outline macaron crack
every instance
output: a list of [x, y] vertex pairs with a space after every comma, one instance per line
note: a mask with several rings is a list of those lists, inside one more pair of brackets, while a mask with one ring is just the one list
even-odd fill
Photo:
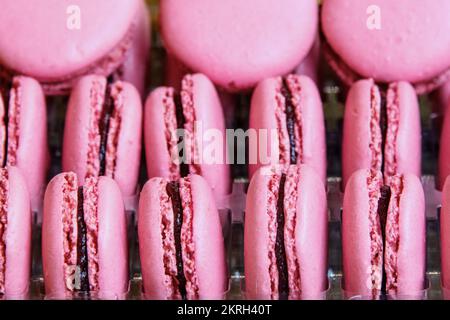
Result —
[[170, 171], [170, 180], [175, 180], [186, 177], [190, 174], [197, 174], [201, 175], [201, 170], [198, 159], [197, 145], [195, 141], [195, 130], [196, 116], [194, 104], [194, 98], [193, 89], [194, 83], [191, 75], [186, 75], [182, 81], [182, 88], [180, 93], [175, 92], [174, 88], [168, 88], [165, 94], [163, 101], [165, 111], [164, 116], [165, 134], [168, 152], [171, 158]]
[[271, 284], [271, 298], [280, 300], [297, 299], [301, 298], [301, 288], [300, 265], [296, 247], [295, 232], [298, 221], [297, 200], [299, 177], [299, 168], [296, 166], [291, 166], [284, 172], [274, 173], [269, 181], [268, 189], [269, 193], [268, 198], [268, 210], [269, 220], [268, 227], [270, 236], [268, 252], [269, 266], [269, 272]]
[[370, 137], [371, 163], [371, 169], [377, 171], [381, 171], [387, 183], [389, 178], [397, 173], [397, 153], [396, 149], [399, 120], [399, 105], [397, 88], [398, 84], [392, 84], [385, 88], [374, 85], [371, 90], [371, 98], [370, 109], [371, 107], [370, 129], [371, 139]]
[[298, 79], [294, 76], [291, 75], [280, 79], [279, 95], [277, 95], [277, 102], [276, 117], [278, 129], [280, 149], [280, 163], [288, 165], [296, 164], [302, 162], [302, 130], [301, 119], [300, 102], [301, 88]]
[[165, 276], [165, 282], [167, 285], [167, 299], [195, 300], [199, 298], [199, 292], [198, 279], [196, 274], [195, 257], [195, 248], [193, 236], [193, 216], [191, 187], [189, 177], [175, 181], [161, 180], [160, 192], [161, 208], [161, 234], [164, 251], [163, 257]]
[[399, 247], [399, 216], [400, 198], [403, 191], [403, 176], [396, 175], [390, 179], [389, 185], [384, 185], [380, 173], [372, 172], [367, 177], [369, 196], [369, 206], [370, 210], [369, 215], [370, 224], [371, 252], [371, 284], [373, 297], [376, 298], [380, 295], [395, 294], [397, 287], [397, 255]]

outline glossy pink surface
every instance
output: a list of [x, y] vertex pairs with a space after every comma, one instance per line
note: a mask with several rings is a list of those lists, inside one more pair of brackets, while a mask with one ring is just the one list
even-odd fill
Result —
[[442, 82], [449, 74], [440, 79], [435, 79], [447, 71], [450, 66], [450, 27], [447, 14], [450, 9], [450, 2], [443, 0], [438, 0], [430, 3], [419, 0], [400, 0], [396, 1], [384, 0], [324, 0], [322, 10], [322, 24], [324, 33], [329, 44], [341, 60], [362, 78], [372, 78], [383, 82], [406, 81], [412, 82], [422, 87], [421, 91], [428, 90], [428, 84], [432, 87]]
[[229, 90], [234, 91], [251, 88], [264, 78], [285, 74], [293, 70], [307, 54], [313, 42], [317, 30], [318, 14], [318, 6], [316, 0], [287, 0], [280, 6], [278, 1], [270, 0], [249, 0], [245, 1], [231, 0], [226, 2], [203, 0], [190, 1], [189, 6], [179, 1], [173, 0], [161, 1], [161, 27], [165, 45], [169, 52], [195, 72], [200, 72], [209, 76], [214, 83]]

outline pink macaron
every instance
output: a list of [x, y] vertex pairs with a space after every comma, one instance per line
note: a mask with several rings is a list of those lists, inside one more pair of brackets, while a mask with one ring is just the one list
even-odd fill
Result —
[[212, 193], [205, 180], [196, 174], [173, 181], [161, 178], [154, 178], [148, 181], [142, 190], [139, 206], [138, 230], [140, 258], [143, 278], [143, 296], [148, 299], [173, 300], [223, 299], [228, 288], [226, 263], [224, 249], [224, 245], [219, 216]]
[[143, 0], [100, 0], [96, 1], [80, 0], [76, 1], [64, 0], [44, 0], [31, 3], [25, 0], [3, 0], [0, 15], [0, 78], [8, 79], [18, 74], [30, 76], [41, 82], [46, 93], [51, 94], [67, 94], [78, 77], [88, 74], [97, 74], [105, 76], [114, 75], [121, 79], [132, 82], [140, 89], [144, 88], [144, 75], [150, 44], [150, 29], [147, 9]]
[[450, 10], [450, 2], [446, 0], [438, 0], [431, 2], [425, 2], [421, 0], [323, 0], [321, 21], [323, 32], [327, 41], [325, 52], [327, 58], [331, 66], [346, 84], [350, 85], [359, 79], [366, 78], [373, 78], [378, 82], [391, 83], [389, 82], [407, 81], [413, 83], [415, 88], [418, 93], [428, 92], [445, 82], [450, 76], [450, 25], [447, 14]]
[[245, 276], [246, 299], [324, 299], [327, 288], [327, 222], [328, 224], [326, 194], [322, 179], [313, 169], [305, 165], [295, 165], [282, 169], [278, 167], [263, 167], [254, 176], [250, 184], [247, 195], [244, 242]]
[[411, 85], [405, 82], [392, 83], [386, 88], [378, 85], [372, 80], [360, 80], [352, 86], [347, 98], [344, 119], [343, 143], [342, 147], [343, 183], [344, 188], [354, 171], [361, 169], [371, 169], [383, 172], [385, 179], [399, 173], [410, 173], [420, 177], [421, 173], [421, 135], [420, 112], [416, 95]]
[[133, 85], [120, 81], [112, 82], [104, 77], [92, 75], [81, 78], [72, 90], [66, 115], [62, 161], [63, 171], [74, 171], [78, 176], [80, 185], [86, 177], [106, 175], [116, 180], [125, 198], [133, 196], [137, 193], [137, 186], [141, 154], [142, 120], [142, 104], [139, 94]]
[[249, 174], [250, 178], [261, 166], [275, 164], [289, 165], [296, 164], [306, 164], [314, 168], [325, 184], [326, 177], [326, 156], [325, 127], [322, 103], [317, 87], [311, 79], [305, 76], [290, 75], [286, 77], [270, 78], [262, 81], [256, 88], [252, 97], [250, 115], [250, 129], [255, 131], [253, 135], [256, 141], [249, 141]]
[[161, 87], [156, 89], [151, 93], [146, 102], [144, 116], [144, 135], [148, 177], [162, 177], [174, 180], [187, 176], [189, 173], [203, 176], [211, 187], [217, 200], [228, 194], [231, 187], [224, 117], [218, 94], [210, 80], [202, 74], [189, 74], [183, 78], [180, 92], [171, 87]]
[[20, 170], [14, 167], [0, 168], [0, 273], [0, 296], [6, 299], [22, 299], [27, 298], [29, 290], [31, 263], [31, 227], [32, 221], [29, 196], [25, 179]]
[[347, 297], [359, 296], [369, 299], [377, 299], [384, 295], [394, 298], [420, 298], [425, 288], [426, 247], [425, 224], [425, 205], [424, 192], [419, 178], [411, 174], [395, 175], [390, 179], [389, 184], [385, 184], [381, 172], [370, 170], [359, 170], [349, 180], [344, 197], [342, 222], [343, 282], [343, 288]]
[[165, 0], [160, 3], [161, 29], [166, 49], [191, 70], [205, 74], [216, 84], [230, 91], [235, 91], [249, 89], [265, 78], [289, 73], [299, 64], [308, 53], [314, 41], [317, 30], [318, 18], [318, 5], [316, 0], [285, 0], [282, 5], [276, 0], [232, 0], [226, 1], [192, 0], [187, 7], [184, 2], [175, 0]]
[[42, 198], [44, 193], [47, 170], [49, 166], [50, 159], [47, 141], [47, 127], [46, 104], [44, 94], [41, 87], [38, 82], [31, 78], [21, 76], [13, 77], [12, 82], [0, 84], [0, 118], [2, 119], [0, 129], [0, 166], [15, 166], [19, 168], [25, 176], [30, 196], [31, 206], [32, 210], [36, 212], [40, 211], [42, 206]]
[[86, 179], [83, 187], [78, 187], [77, 174], [68, 172], [57, 175], [49, 184], [45, 193], [43, 222], [42, 229], [42, 251], [45, 291], [46, 297], [50, 299], [58, 299], [86, 297], [105, 299], [123, 299], [128, 291], [128, 256], [125, 211], [120, 190], [114, 180], [107, 177], [93, 178]]

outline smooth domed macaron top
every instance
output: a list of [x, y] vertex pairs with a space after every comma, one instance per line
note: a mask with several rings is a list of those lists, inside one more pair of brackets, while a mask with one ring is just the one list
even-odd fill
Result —
[[327, 0], [323, 2], [322, 19], [323, 30], [328, 42], [337, 55], [354, 71], [363, 77], [376, 79], [377, 81], [390, 82], [403, 80], [411, 82], [420, 82], [430, 80], [447, 70], [450, 66], [450, 25], [448, 21], [448, 13], [450, 9], [450, 2], [446, 0], [427, 1], [415, 0], [379, 0], [375, 2], [371, 0]]
[[318, 17], [318, 6], [316, 0], [284, 0], [281, 6], [279, 1], [271, 0], [231, 0], [227, 1], [191, 0], [188, 7], [183, 1], [166, 0], [161, 2], [161, 21], [162, 33], [167, 50], [193, 71], [206, 74], [215, 83], [231, 91], [250, 88], [264, 78], [287, 73], [293, 70], [308, 53], [315, 39]]
[[0, 20], [0, 62], [4, 68], [15, 72], [32, 76], [41, 80], [50, 81], [67, 76], [89, 66], [109, 53], [127, 34], [135, 18], [139, 5], [139, 0], [98, 0], [94, 1], [82, 0], [73, 1], [67, 0], [42, 0], [38, 1], [16, 0], [3, 0], [1, 5]]

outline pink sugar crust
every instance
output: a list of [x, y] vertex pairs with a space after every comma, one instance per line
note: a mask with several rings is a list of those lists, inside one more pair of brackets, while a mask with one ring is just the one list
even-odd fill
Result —
[[[8, 156], [7, 165], [18, 167], [27, 178], [27, 184], [30, 191], [31, 206], [33, 211], [37, 211], [41, 208], [47, 169], [49, 166], [49, 152], [47, 143], [46, 110], [46, 104], [43, 92], [39, 84], [33, 79], [21, 76], [14, 77], [12, 89], [10, 92], [9, 111], [8, 144]], [[3, 99], [0, 99], [0, 108], [2, 116], [4, 116], [5, 109], [3, 105]], [[3, 126], [1, 136], [3, 142], [5, 138], [5, 129]]]
[[[312, 80], [305, 76], [296, 76], [290, 75], [289, 78], [296, 97], [295, 102], [298, 107], [298, 117], [301, 121], [302, 152], [299, 158], [299, 162], [310, 166], [316, 170], [324, 183], [326, 179], [326, 160], [325, 127], [321, 99], [318, 90]], [[250, 128], [262, 133], [266, 130], [269, 139], [264, 139], [256, 138], [257, 142], [250, 144], [256, 147], [251, 147], [250, 154], [260, 155], [249, 163], [249, 174], [250, 179], [258, 169], [264, 165], [280, 163], [279, 152], [273, 153], [269, 151], [276, 146], [277, 141], [273, 141], [272, 136], [272, 131], [277, 133], [281, 124], [282, 129], [286, 128], [285, 118], [282, 114], [277, 118], [277, 108], [280, 104], [279, 92], [281, 84], [281, 78], [271, 78], [260, 82], [253, 93], [250, 112]], [[283, 146], [289, 143], [287, 132], [284, 132], [279, 144]]]
[[[85, 199], [84, 207], [86, 224], [88, 228], [88, 262], [90, 277], [90, 283], [93, 290], [98, 290], [97, 294], [99, 298], [123, 298], [128, 288], [128, 276], [126, 227], [123, 203], [120, 191], [116, 183], [112, 179], [105, 177], [87, 179], [86, 186], [83, 191]], [[76, 174], [72, 172], [57, 175], [49, 184], [45, 193], [42, 240], [45, 289], [47, 298], [64, 299], [71, 290], [69, 275], [73, 278], [73, 268], [76, 264], [77, 254], [76, 250], [77, 236], [76, 220], [77, 214], [77, 191], [78, 185]]]
[[[375, 211], [377, 207], [380, 193], [378, 188], [382, 183], [381, 173], [374, 173], [363, 169], [354, 173], [350, 179], [344, 195], [342, 230], [343, 238], [343, 257], [344, 289], [348, 296], [361, 295], [369, 297], [373, 294], [378, 294], [381, 287], [381, 260], [378, 254], [383, 254], [382, 243], [379, 243], [381, 235], [379, 228], [379, 220], [374, 226], [373, 219], [378, 218]], [[387, 229], [387, 252], [393, 254], [384, 257], [388, 272], [390, 294], [410, 297], [417, 296], [424, 287], [425, 267], [425, 207], [423, 190], [419, 178], [412, 174], [395, 175], [391, 182], [392, 194], [388, 211]], [[373, 181], [371, 185], [367, 185], [369, 181]], [[378, 234], [372, 239], [372, 235]], [[394, 247], [398, 243], [398, 249]]]
[[[0, 14], [0, 31], [7, 36], [11, 26], [15, 24], [14, 35], [2, 37], [0, 44], [1, 51], [0, 58], [3, 64], [3, 69], [10, 74], [23, 74], [31, 76], [46, 84], [46, 92], [53, 93], [65, 91], [70, 87], [70, 82], [83, 75], [91, 73], [106, 75], [110, 74], [123, 62], [126, 52], [130, 46], [133, 39], [137, 13], [142, 0], [133, 0], [125, 5], [120, 1], [112, 1], [101, 0], [93, 6], [90, 2], [85, 0], [76, 2], [81, 11], [81, 30], [71, 30], [65, 27], [70, 16], [66, 14], [66, 9], [73, 4], [68, 1], [60, 1], [48, 0], [46, 5], [29, 6], [28, 1], [20, 0], [18, 1], [7, 1], [3, 6], [4, 15]], [[22, 17], [28, 22], [11, 20], [13, 16]], [[36, 41], [29, 41], [29, 33], [34, 33]], [[47, 39], [44, 45], [38, 39]]]
[[450, 115], [449, 111], [444, 113], [443, 125], [440, 139], [443, 143], [440, 144], [439, 163], [439, 168], [438, 181], [437, 186], [439, 190], [442, 190], [447, 178], [450, 174], [450, 147], [447, 142], [450, 136]]
[[321, 61], [322, 56], [321, 51], [321, 41], [320, 36], [321, 35], [317, 34], [313, 45], [307, 56], [305, 58], [296, 68], [294, 73], [298, 75], [303, 75], [308, 77], [312, 79], [316, 85], [319, 85], [320, 77], [319, 72]]
[[[379, 126], [380, 100], [379, 89], [372, 80], [360, 80], [351, 87], [347, 98], [344, 119], [344, 131], [342, 159], [343, 163], [343, 183], [345, 188], [351, 175], [356, 171], [360, 169], [370, 168], [374, 170], [381, 170], [381, 131]], [[420, 176], [421, 172], [421, 143], [420, 112], [416, 95], [412, 86], [404, 82], [389, 85], [387, 98], [388, 127], [385, 151], [386, 165], [389, 175], [396, 173], [410, 173]]]
[[[173, 88], [161, 87], [154, 90], [146, 100], [144, 115], [144, 133], [147, 167], [149, 177], [165, 177], [173, 180], [179, 178], [178, 164], [173, 162], [170, 154], [177, 150], [174, 145], [176, 139], [170, 142], [170, 138], [175, 139], [169, 131], [175, 127], [173, 96]], [[184, 111], [186, 119], [193, 119], [195, 112], [195, 119], [201, 124], [203, 133], [210, 130], [219, 131], [225, 138], [225, 125], [223, 113], [218, 95], [212, 83], [202, 74], [187, 75], [183, 81], [184, 90], [182, 97], [188, 108]], [[201, 173], [213, 190], [214, 195], [217, 199], [230, 192], [231, 185], [230, 178], [230, 169], [226, 162], [227, 152], [226, 143], [221, 143], [216, 149], [224, 155], [215, 163], [202, 161], [193, 169]], [[211, 148], [211, 136], [203, 135], [197, 139], [203, 138], [203, 154], [209, 155], [205, 149]], [[200, 149], [198, 155], [202, 154]], [[215, 138], [214, 142], [219, 141]]]
[[[436, 1], [431, 7], [419, 0], [403, 0], [394, 2], [387, 0], [378, 1], [377, 4], [381, 10], [381, 30], [373, 30], [367, 27], [368, 20], [372, 17], [367, 11], [369, 7], [373, 2], [366, 0], [356, 2], [348, 0], [328, 0], [323, 3], [321, 20], [324, 33], [329, 44], [339, 58], [349, 66], [345, 69], [352, 70], [362, 78], [373, 78], [380, 82], [408, 81], [416, 84], [417, 91], [421, 93], [429, 91], [443, 83], [449, 76], [448, 70], [450, 66], [450, 46], [445, 39], [449, 39], [449, 28], [446, 13], [450, 8], [450, 4], [444, 0]], [[345, 77], [346, 72], [341, 68], [341, 74], [346, 81], [352, 77]], [[433, 40], [437, 37], [443, 40], [438, 43]], [[341, 65], [336, 61], [335, 67]], [[341, 18], [348, 15], [348, 19]]]
[[[225, 255], [224, 246], [219, 217], [212, 193], [204, 179], [196, 175], [191, 175], [186, 179], [180, 179], [180, 191], [182, 199], [184, 220], [182, 229], [183, 261], [186, 279], [189, 279], [187, 287], [188, 298], [203, 299], [222, 299], [227, 288]], [[174, 287], [173, 277], [175, 273], [174, 266], [174, 246], [172, 238], [164, 238], [165, 234], [174, 233], [170, 230], [173, 224], [173, 213], [164, 190], [168, 180], [161, 178], [153, 178], [148, 181], [142, 190], [139, 207], [138, 231], [145, 297], [149, 299], [169, 299], [178, 297], [178, 288]], [[188, 251], [188, 256], [184, 253]]]
[[[286, 237], [285, 244], [286, 252], [294, 252], [288, 258], [288, 271], [291, 276], [288, 283], [291, 289], [300, 288], [291, 294], [290, 299], [317, 299], [327, 286], [327, 224], [326, 195], [324, 186], [319, 176], [311, 167], [304, 165], [289, 167], [288, 179], [285, 186], [285, 192], [292, 196], [284, 198], [286, 208], [285, 215], [286, 219], [285, 232]], [[279, 166], [272, 168], [266, 167], [257, 171], [251, 181], [247, 195], [246, 216], [244, 235], [244, 252], [246, 287], [246, 297], [250, 299], [267, 299], [276, 298], [277, 278], [278, 273], [274, 265], [273, 254], [276, 225], [273, 220], [278, 196], [276, 192], [279, 185], [279, 176], [282, 170]], [[294, 184], [297, 178], [299, 179], [297, 185]], [[294, 204], [296, 209], [292, 209]]]
[[0, 222], [1, 227], [0, 256], [0, 291], [6, 299], [22, 299], [26, 298], [29, 290], [29, 284], [31, 265], [31, 213], [29, 197], [25, 179], [20, 170], [14, 167], [8, 167], [0, 169], [0, 203], [1, 207]]
[[[102, 110], [106, 81], [105, 77], [92, 75], [81, 78], [72, 91], [67, 112], [64, 136], [63, 161], [63, 170], [68, 171], [72, 170], [84, 179], [78, 180], [81, 186], [85, 177], [98, 176], [100, 166], [99, 155], [100, 142], [99, 121]], [[117, 81], [112, 86], [111, 92], [114, 102], [114, 108], [108, 134], [106, 160], [106, 174], [115, 179], [125, 197], [135, 195], [140, 159], [141, 145], [142, 109], [139, 94], [133, 86], [125, 82]]]
[[[169, 53], [173, 55], [190, 69], [205, 74], [210, 77], [213, 82], [230, 91], [249, 89], [265, 78], [288, 73], [294, 69], [308, 53], [314, 41], [317, 30], [318, 14], [318, 6], [316, 0], [308, 0], [302, 1], [290, 0], [280, 7], [278, 2], [271, 0], [245, 1], [233, 0], [225, 5], [219, 2], [213, 2], [206, 0], [196, 0], [187, 8], [176, 1], [170, 0], [161, 3], [161, 27], [164, 41]], [[291, 32], [285, 32], [288, 28]]]

